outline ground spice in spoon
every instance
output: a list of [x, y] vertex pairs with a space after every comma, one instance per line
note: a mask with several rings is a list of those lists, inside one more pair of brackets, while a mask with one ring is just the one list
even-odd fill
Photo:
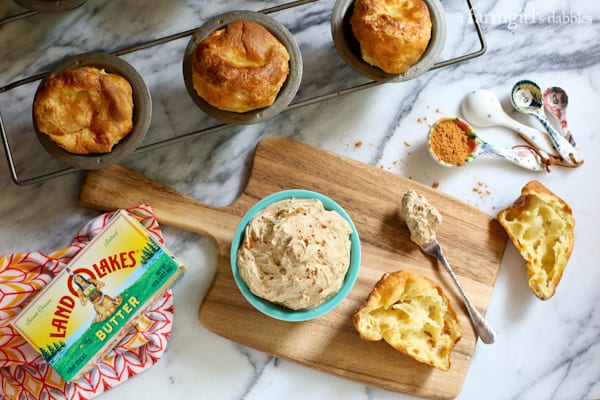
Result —
[[431, 149], [439, 159], [451, 165], [460, 166], [464, 165], [467, 157], [471, 151], [469, 144], [469, 136], [455, 120], [450, 119], [439, 122], [433, 129], [430, 138]]

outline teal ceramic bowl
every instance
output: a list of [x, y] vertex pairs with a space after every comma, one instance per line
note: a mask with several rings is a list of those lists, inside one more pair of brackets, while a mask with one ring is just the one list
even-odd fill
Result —
[[[335, 308], [348, 294], [354, 285], [358, 275], [361, 259], [361, 251], [359, 235], [353, 222], [347, 213], [333, 200], [319, 193], [307, 190], [295, 189], [274, 193], [264, 198], [258, 202], [245, 214], [235, 232], [232, 243], [230, 257], [234, 279], [243, 296], [259, 311], [275, 319], [295, 322], [313, 319], [323, 315]], [[280, 306], [253, 294], [239, 274], [237, 263], [237, 252], [244, 239], [245, 229], [252, 218], [259, 212], [273, 203], [292, 198], [315, 198], [321, 201], [326, 209], [335, 211], [348, 221], [352, 230], [350, 237], [351, 243], [350, 264], [341, 288], [336, 294], [317, 307], [301, 310], [293, 310]]]

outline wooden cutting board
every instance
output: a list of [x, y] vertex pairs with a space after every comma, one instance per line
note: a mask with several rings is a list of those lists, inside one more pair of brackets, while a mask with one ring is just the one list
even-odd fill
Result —
[[[216, 275], [199, 311], [200, 320], [211, 331], [247, 346], [361, 383], [418, 396], [444, 399], [453, 398], [459, 394], [476, 345], [476, 338], [462, 302], [448, 275], [436, 261], [424, 255], [409, 239], [409, 233], [400, 215], [399, 204], [404, 191], [412, 188], [423, 194], [442, 214], [444, 220], [437, 235], [465, 290], [479, 310], [485, 313], [506, 244], [506, 234], [492, 217], [469, 205], [432, 188], [368, 165], [307, 145], [280, 138], [266, 138], [257, 145], [247, 186], [237, 200], [228, 207], [211, 207], [119, 166], [88, 172], [81, 191], [80, 201], [83, 205], [105, 210], [128, 207], [144, 202], [151, 204], [160, 223], [210, 236], [217, 246], [218, 262]], [[228, 255], [234, 231], [245, 212], [257, 201], [270, 193], [291, 188], [309, 189], [323, 193], [338, 202], [352, 218], [360, 235], [363, 255], [358, 280], [349, 295], [336, 309], [316, 320], [297, 323], [284, 322], [272, 319], [253, 309], [237, 289], [232, 276]], [[452, 300], [465, 333], [453, 351], [450, 371], [442, 372], [415, 361], [382, 342], [368, 342], [360, 339], [351, 322], [351, 316], [384, 272], [402, 269], [426, 275], [441, 285]]]

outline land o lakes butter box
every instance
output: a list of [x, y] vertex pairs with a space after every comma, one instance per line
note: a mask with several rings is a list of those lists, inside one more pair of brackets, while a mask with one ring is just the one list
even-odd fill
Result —
[[169, 251], [153, 238], [138, 221], [123, 210], [119, 210], [93, 240], [73, 258], [66, 268], [57, 275], [22, 311], [11, 323], [14, 327], [66, 381], [74, 381], [91, 368], [109, 351], [114, 347], [133, 325], [139, 316], [158, 299], [183, 275], [185, 269]]

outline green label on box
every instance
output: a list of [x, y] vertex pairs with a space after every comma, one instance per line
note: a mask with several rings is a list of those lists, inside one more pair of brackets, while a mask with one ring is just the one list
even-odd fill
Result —
[[66, 381], [74, 380], [95, 364], [98, 359], [111, 349], [145, 310], [182, 276], [184, 269], [171, 253], [153, 238], [140, 223], [124, 211], [119, 211], [103, 229], [69, 264], [53, 281], [40, 292], [11, 323]]

